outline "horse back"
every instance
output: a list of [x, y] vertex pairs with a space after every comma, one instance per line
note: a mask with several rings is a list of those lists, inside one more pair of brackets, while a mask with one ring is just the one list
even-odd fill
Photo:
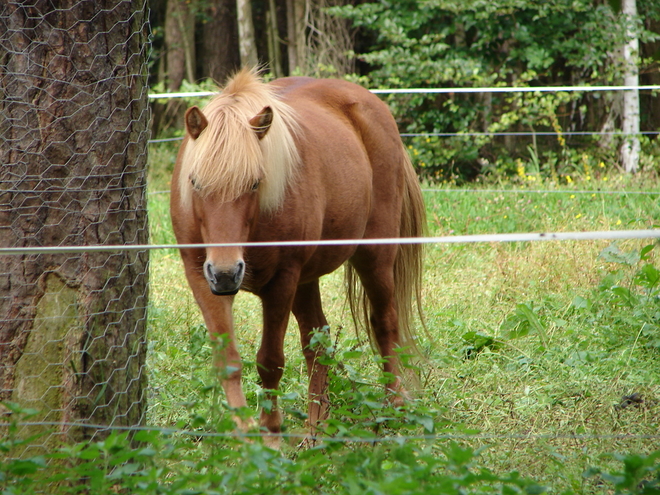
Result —
[[387, 105], [375, 95], [361, 86], [341, 80], [292, 77], [277, 80], [271, 83], [278, 87], [281, 97], [299, 114], [302, 125], [302, 135], [300, 145], [304, 169], [317, 167], [325, 170], [324, 185], [333, 196], [327, 198], [331, 203], [326, 207], [332, 207], [332, 202], [339, 203], [338, 207], [352, 212], [354, 216], [358, 212], [365, 214], [359, 232], [352, 232], [351, 236], [359, 238], [372, 237], [396, 237], [399, 233], [398, 219], [400, 215], [405, 176], [405, 167], [409, 165], [407, 154], [401, 142], [397, 126]]

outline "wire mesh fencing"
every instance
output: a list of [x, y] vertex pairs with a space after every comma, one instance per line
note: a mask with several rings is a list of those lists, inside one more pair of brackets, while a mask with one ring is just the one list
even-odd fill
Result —
[[[148, 238], [145, 189], [149, 113], [146, 78], [148, 15], [146, 1], [70, 0], [55, 3], [39, 0], [32, 2], [3, 2], [0, 6], [0, 164], [0, 247], [18, 247], [123, 244], [144, 244]], [[54, 440], [78, 440], [95, 436], [98, 428], [71, 427], [66, 424], [141, 425], [144, 414], [148, 253], [144, 251], [34, 254], [27, 252], [0, 256], [0, 400], [41, 411], [35, 419], [63, 424], [34, 443], [34, 449], [46, 449]], [[25, 433], [40, 434], [47, 430], [35, 425]]]

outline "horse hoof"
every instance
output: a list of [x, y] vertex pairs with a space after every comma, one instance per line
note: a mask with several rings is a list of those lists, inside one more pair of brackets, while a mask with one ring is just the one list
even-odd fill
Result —
[[274, 450], [280, 451], [281, 445], [281, 435], [277, 433], [266, 433], [263, 437], [263, 441], [266, 446]]

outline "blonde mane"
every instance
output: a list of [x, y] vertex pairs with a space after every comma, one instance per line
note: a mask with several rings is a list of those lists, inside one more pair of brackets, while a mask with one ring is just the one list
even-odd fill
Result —
[[[179, 181], [182, 204], [190, 204], [193, 189], [204, 197], [214, 194], [222, 202], [231, 201], [250, 190], [256, 181], [260, 181], [259, 191], [260, 209], [265, 210], [276, 210], [282, 203], [287, 187], [294, 178], [300, 160], [294, 139], [298, 127], [295, 113], [288, 105], [280, 100], [273, 88], [264, 83], [254, 70], [244, 69], [233, 78], [219, 95], [213, 98], [202, 111], [209, 124], [196, 139], [188, 138], [182, 157]], [[273, 122], [261, 141], [248, 121], [256, 115], [266, 106], [270, 106], [273, 112]]]

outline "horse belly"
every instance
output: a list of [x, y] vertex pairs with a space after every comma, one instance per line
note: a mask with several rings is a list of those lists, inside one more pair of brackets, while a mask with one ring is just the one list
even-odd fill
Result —
[[[370, 196], [367, 182], [356, 188], [359, 181], [353, 183], [343, 191], [338, 200], [336, 199], [326, 206], [318, 239], [325, 240], [363, 239], [367, 227], [370, 210]], [[320, 246], [315, 248], [313, 254], [304, 265], [301, 277], [302, 283], [316, 279], [323, 275], [333, 272], [352, 256], [357, 248], [357, 244], [344, 245]]]

